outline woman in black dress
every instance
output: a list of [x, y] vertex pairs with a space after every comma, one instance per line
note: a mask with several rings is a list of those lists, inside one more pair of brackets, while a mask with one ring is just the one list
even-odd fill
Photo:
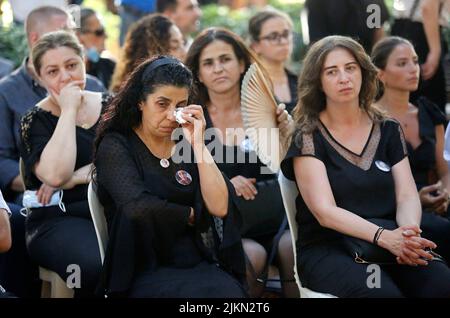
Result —
[[422, 227], [425, 236], [438, 244], [438, 252], [450, 262], [450, 221], [445, 217], [448, 212], [450, 185], [450, 179], [448, 167], [443, 155], [444, 147], [444, 134], [446, 118], [437, 106], [424, 97], [419, 97], [414, 104], [409, 103], [410, 92], [417, 90], [419, 81], [420, 69], [417, 55], [412, 45], [408, 40], [398, 37], [387, 37], [376, 44], [372, 53], [372, 61], [379, 70], [379, 78], [383, 87], [381, 95], [377, 100], [377, 104], [400, 123], [404, 132], [412, 171], [424, 212], [422, 216]]
[[[294, 118], [298, 128], [287, 156], [281, 166], [286, 177], [296, 181], [300, 194], [296, 201], [297, 209], [296, 219], [299, 225], [298, 240], [298, 270], [302, 284], [307, 288], [341, 297], [450, 297], [450, 270], [443, 262], [434, 260], [433, 255], [427, 249], [436, 249], [436, 244], [420, 236], [421, 206], [408, 161], [406, 145], [401, 127], [396, 121], [388, 119], [372, 104], [376, 91], [376, 69], [364, 51], [363, 47], [349, 37], [329, 36], [315, 43], [308, 52], [299, 81], [299, 102], [294, 111]], [[348, 242], [364, 244], [371, 250], [377, 250], [377, 256], [384, 252], [390, 259], [390, 265], [361, 264], [361, 258], [353, 253], [356, 249], [349, 247]], [[370, 276], [375, 271], [377, 277]]]
[[[96, 155], [95, 162], [99, 197], [104, 206], [110, 237], [106, 253], [102, 281], [103, 292], [111, 296], [146, 297], [208, 298], [213, 297], [246, 297], [242, 284], [245, 273], [245, 264], [235, 210], [231, 197], [234, 195], [232, 186], [218, 169], [204, 143], [205, 120], [202, 109], [199, 105], [188, 105], [189, 88], [192, 84], [192, 74], [179, 60], [164, 56], [159, 56], [144, 62], [137, 67], [113, 101], [102, 119], [96, 142]], [[182, 109], [182, 115], [175, 115], [175, 109]], [[183, 122], [180, 129], [178, 122]]]
[[[238, 196], [237, 204], [244, 219], [244, 225], [249, 223], [246, 215], [271, 214], [271, 210], [276, 209], [282, 219], [285, 214], [278, 186], [276, 174], [268, 173], [268, 168], [263, 165], [252, 149], [245, 134], [241, 109], [241, 84], [245, 73], [251, 63], [258, 63], [256, 58], [238, 36], [227, 30], [219, 28], [209, 28], [200, 33], [191, 45], [187, 55], [186, 64], [193, 72], [196, 95], [195, 102], [203, 106], [208, 130], [215, 132], [209, 137], [208, 146], [217, 145], [213, 155], [220, 170], [225, 173], [233, 185]], [[264, 290], [265, 271], [271, 250], [274, 250], [284, 293], [288, 297], [298, 295], [298, 289], [293, 278], [293, 255], [290, 234], [286, 228], [278, 242], [273, 243], [281, 222], [275, 219], [271, 224], [259, 224], [242, 232], [244, 250], [248, 258], [247, 275], [251, 297], [259, 297]], [[277, 120], [280, 133], [286, 133], [292, 125], [292, 120], [280, 105], [277, 110]], [[259, 194], [257, 186], [271, 188], [269, 193]], [[279, 202], [279, 204], [266, 204], [260, 196], [267, 196], [269, 202]]]
[[[93, 295], [98, 279], [101, 267], [100, 255], [87, 201], [87, 188], [90, 181], [92, 156], [92, 147], [95, 135], [95, 129], [101, 113], [104, 96], [100, 93], [94, 93], [83, 90], [85, 85], [85, 71], [81, 46], [73, 35], [63, 31], [57, 31], [43, 36], [33, 49], [33, 65], [41, 81], [50, 94], [26, 114], [22, 120], [21, 127], [22, 148], [21, 153], [25, 169], [25, 185], [28, 190], [36, 190], [36, 198], [44, 207], [35, 206], [28, 215], [26, 225], [27, 247], [31, 257], [40, 266], [56, 272], [65, 280], [72, 272], [68, 266], [72, 264], [79, 264], [81, 281], [71, 280], [75, 289], [75, 295]], [[55, 200], [57, 193], [60, 193], [60, 200]]]

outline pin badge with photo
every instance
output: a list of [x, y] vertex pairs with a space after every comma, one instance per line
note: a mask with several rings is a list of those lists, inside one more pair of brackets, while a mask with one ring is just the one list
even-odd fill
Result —
[[386, 163], [380, 160], [376, 160], [378, 161], [375, 161], [375, 164], [378, 169], [384, 172], [389, 172], [391, 169], [391, 167]]
[[176, 180], [179, 184], [187, 186], [188, 185], [192, 182], [192, 178], [190, 174], [186, 171], [184, 170], [180, 170], [176, 172], [175, 176]]

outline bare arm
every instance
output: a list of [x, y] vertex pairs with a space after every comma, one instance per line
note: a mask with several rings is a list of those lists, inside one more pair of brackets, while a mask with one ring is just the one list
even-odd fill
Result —
[[307, 206], [321, 225], [347, 235], [371, 242], [378, 228], [378, 226], [370, 222], [347, 210], [337, 207], [323, 162], [315, 158], [309, 157], [298, 157], [294, 159], [294, 168], [297, 182], [301, 194]]
[[190, 113], [192, 117], [183, 115], [183, 118], [189, 123], [183, 124], [185, 135], [192, 146], [197, 163], [199, 172], [201, 192], [207, 208], [212, 215], [223, 218], [227, 215], [228, 205], [228, 192], [226, 184], [222, 174], [215, 163], [204, 142], [204, 131], [206, 124], [202, 107], [198, 105], [189, 105], [182, 110], [186, 114]]
[[436, 166], [437, 172], [439, 179], [442, 183], [442, 187], [447, 190], [448, 193], [450, 193], [450, 176], [448, 166], [443, 156], [444, 150], [444, 134], [445, 134], [443, 125], [439, 125], [435, 127], [436, 139]]
[[74, 172], [68, 182], [61, 186], [62, 189], [70, 189], [78, 185], [83, 184], [88, 184], [91, 180], [91, 174], [93, 169], [93, 165], [91, 163], [80, 168]]
[[75, 168], [77, 148], [75, 135], [76, 133], [76, 110], [69, 109], [67, 110], [62, 110], [61, 114], [54, 132], [52, 136], [41, 154], [39, 162], [36, 163], [35, 168], [35, 174], [41, 181], [53, 187], [58, 188], [70, 180]]
[[383, 27], [379, 27], [381, 28], [377, 28], [374, 30], [373, 41], [373, 45], [374, 45], [379, 41], [385, 37], [385, 32]]
[[7, 251], [11, 246], [11, 234], [9, 221], [8, 208], [5, 201], [4, 200], [1, 191], [0, 192], [0, 253], [3, 252]]
[[199, 161], [197, 165], [198, 166], [200, 181], [201, 193], [209, 212], [213, 215], [222, 218], [226, 216], [228, 208], [228, 190], [222, 174], [215, 163], [210, 153], [204, 144], [198, 146], [194, 146], [194, 152], [197, 159], [201, 155], [203, 160]]
[[105, 0], [105, 5], [106, 3], [107, 10], [114, 14], [118, 14], [118, 10], [115, 4], [115, 1], [113, 0]]
[[78, 109], [80, 108], [83, 97], [83, 93], [79, 87], [80, 81], [73, 81], [61, 89], [59, 96], [56, 92], [51, 92], [52, 97], [56, 100], [60, 108], [61, 112], [58, 122], [52, 136], [42, 152], [39, 162], [36, 163], [34, 171], [37, 177], [44, 183], [53, 187], [58, 188], [70, 180], [73, 174], [75, 167], [77, 153], [76, 134], [76, 120]]
[[397, 207], [396, 218], [398, 226], [413, 225], [420, 227], [421, 215], [421, 205], [420, 201], [410, 167], [408, 158], [406, 157], [392, 167], [392, 173], [394, 178]]
[[[324, 164], [320, 160], [309, 157], [298, 157], [294, 159], [294, 168], [297, 182], [302, 196], [307, 206], [321, 225], [347, 235], [371, 242], [376, 232], [379, 227], [372, 223], [347, 210], [337, 207], [332, 192]], [[386, 229], [380, 237], [378, 244], [398, 257], [398, 261], [410, 265], [424, 265], [427, 263], [419, 257], [425, 257], [430, 258], [428, 254], [422, 250], [422, 247], [434, 247], [434, 243], [425, 239], [418, 237], [414, 239], [413, 247], [408, 247], [407, 239], [404, 233], [407, 231], [412, 231], [407, 235], [416, 236], [420, 229], [415, 224], [402, 226], [392, 231]], [[397, 205], [400, 211], [398, 219], [401, 222], [412, 222], [418, 220], [414, 216], [418, 212], [413, 210], [413, 217], [406, 216], [406, 209], [411, 208], [418, 208], [420, 212], [420, 203], [416, 194], [416, 199], [414, 199], [409, 186], [405, 189], [396, 182], [396, 198], [401, 201]], [[407, 181], [405, 169], [410, 167], [406, 158], [405, 158], [402, 165], [397, 168], [394, 176], [397, 180], [401, 179]], [[406, 201], [408, 198], [413, 200], [414, 202], [410, 204]]]
[[439, 0], [424, 0], [421, 8], [422, 10], [423, 25], [429, 49], [429, 52], [425, 62], [422, 67], [422, 74], [425, 79], [429, 79], [434, 75], [439, 64], [441, 52], [441, 47], [439, 25]]
[[5, 209], [0, 208], [0, 252], [6, 252], [11, 246], [11, 234], [8, 214]]

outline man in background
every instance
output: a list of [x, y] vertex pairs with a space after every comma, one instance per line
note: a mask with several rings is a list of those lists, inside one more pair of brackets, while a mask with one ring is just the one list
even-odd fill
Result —
[[191, 34], [199, 30], [200, 26], [200, 19], [202, 15], [202, 12], [198, 4], [197, 0], [157, 0], [157, 12], [161, 13], [166, 16], [170, 19], [177, 25], [184, 37], [186, 45], [187, 50], [192, 42]]

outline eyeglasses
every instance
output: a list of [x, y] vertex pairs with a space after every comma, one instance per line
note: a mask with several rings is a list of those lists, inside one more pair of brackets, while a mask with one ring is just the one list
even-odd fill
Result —
[[273, 45], [281, 43], [283, 39], [288, 41], [292, 39], [292, 35], [293, 35], [291, 30], [286, 30], [282, 33], [274, 32], [266, 36], [260, 37], [259, 40], [265, 40], [269, 41], [269, 43]]
[[106, 32], [104, 28], [99, 28], [101, 29], [93, 30], [83, 30], [82, 33], [89, 33], [93, 34], [97, 37], [101, 37], [106, 35]]

